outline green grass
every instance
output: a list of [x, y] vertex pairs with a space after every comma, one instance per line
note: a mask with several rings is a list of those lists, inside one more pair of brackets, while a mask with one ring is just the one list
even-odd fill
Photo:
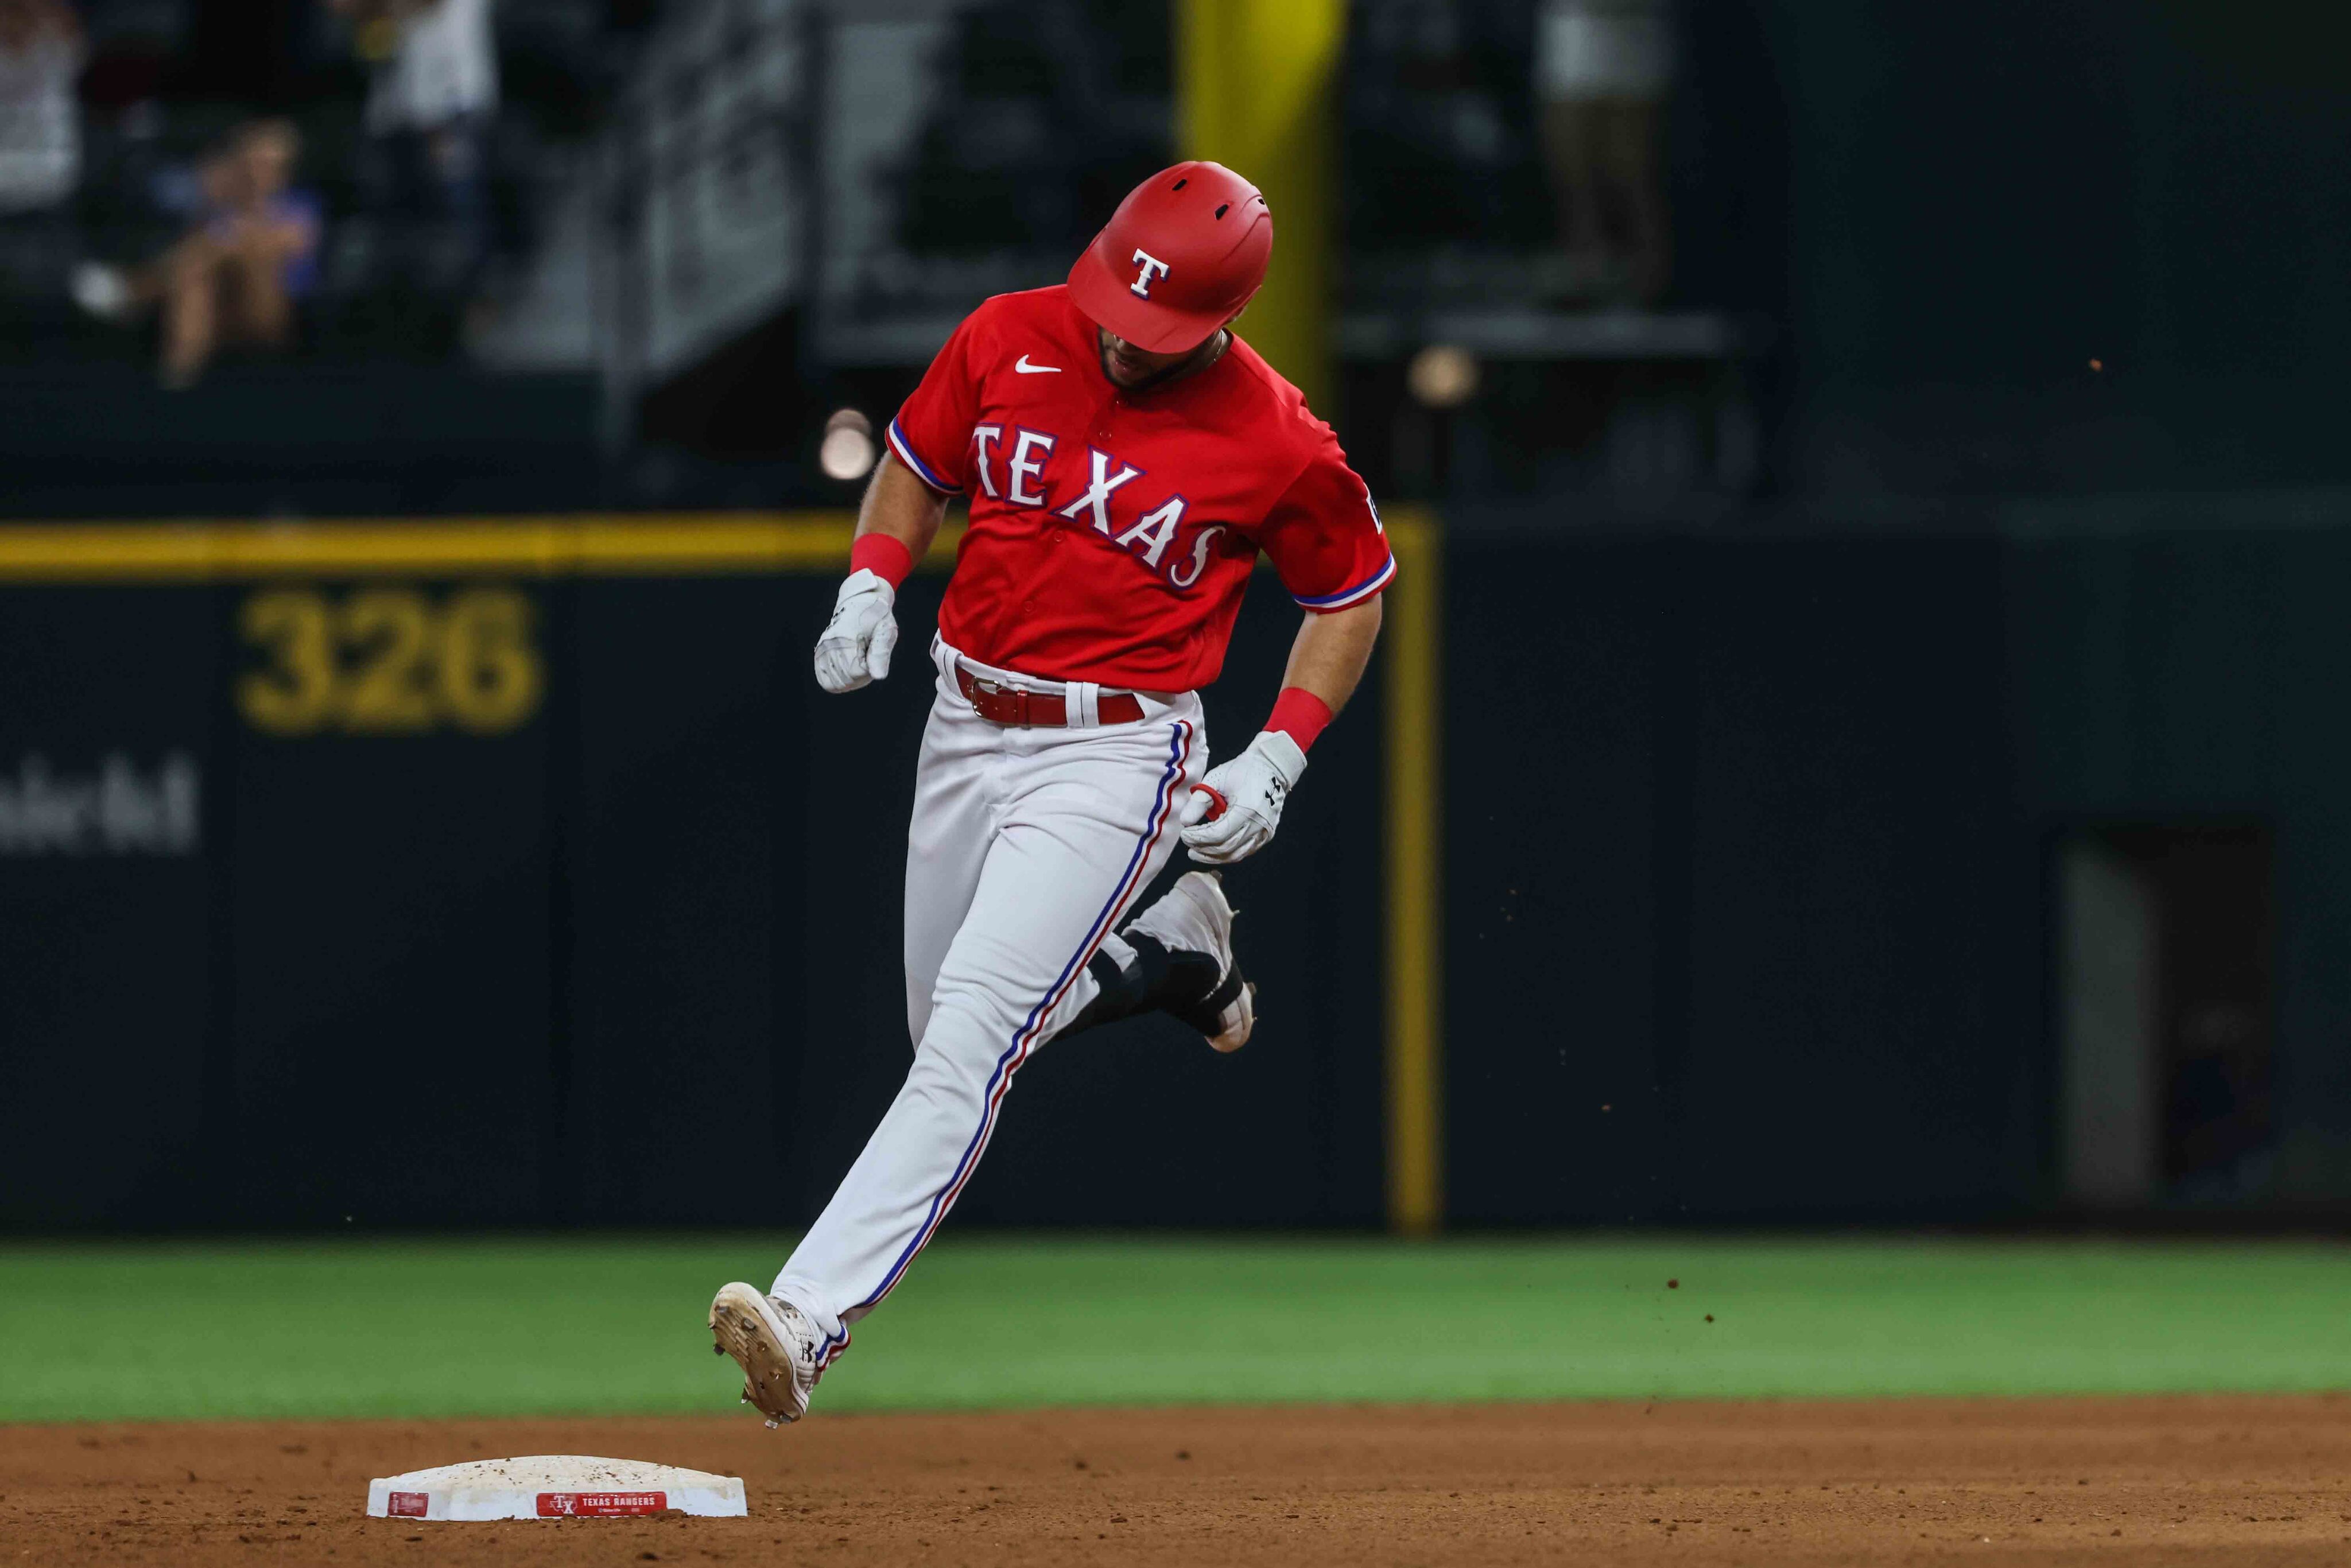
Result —
[[[1047, 1404], [2262, 1391], [2351, 1389], [2351, 1249], [2331, 1245], [1659, 1238], [1482, 1240], [1413, 1245], [1364, 1239], [950, 1238], [930, 1250], [825, 1381], [826, 1410], [980, 1408]], [[732, 1277], [765, 1281], [786, 1251], [774, 1237], [0, 1246], [0, 1421], [726, 1411], [736, 1389], [707, 1348], [702, 1314], [714, 1286]]]

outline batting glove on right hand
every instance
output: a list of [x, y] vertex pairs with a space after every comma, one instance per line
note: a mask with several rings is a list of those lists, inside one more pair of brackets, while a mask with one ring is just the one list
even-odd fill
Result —
[[894, 591], [890, 583], [871, 570], [861, 570], [850, 575], [841, 586], [834, 611], [815, 649], [814, 664], [818, 683], [829, 693], [841, 695], [886, 677], [899, 632], [893, 616]]
[[1260, 851], [1275, 834], [1288, 793], [1306, 768], [1307, 758], [1287, 731], [1262, 730], [1242, 754], [1209, 771], [1186, 801], [1183, 813], [1183, 841], [1193, 861], [1212, 865], [1229, 865]]

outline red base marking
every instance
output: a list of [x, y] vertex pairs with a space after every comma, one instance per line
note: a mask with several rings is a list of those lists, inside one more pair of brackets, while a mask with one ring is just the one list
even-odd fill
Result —
[[387, 1516], [423, 1518], [427, 1516], [429, 1501], [428, 1493], [394, 1491], [388, 1495]]
[[667, 1511], [668, 1506], [665, 1491], [636, 1492], [547, 1492], [537, 1494], [537, 1512], [539, 1517], [617, 1517], [647, 1515]]

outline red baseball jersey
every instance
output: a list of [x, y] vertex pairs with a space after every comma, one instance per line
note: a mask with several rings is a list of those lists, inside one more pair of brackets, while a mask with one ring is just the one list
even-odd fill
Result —
[[1238, 338], [1209, 368], [1160, 387], [1128, 392], [1104, 374], [1093, 324], [1055, 287], [991, 298], [960, 324], [887, 431], [895, 455], [936, 491], [968, 497], [970, 522], [939, 617], [946, 642], [980, 662], [1041, 677], [1162, 692], [1191, 690], [1216, 678], [1257, 554], [1264, 551], [1300, 605], [1326, 613], [1376, 596], [1393, 578], [1395, 564], [1364, 482], [1351, 470], [1332, 429], [1311, 413], [1299, 392]]

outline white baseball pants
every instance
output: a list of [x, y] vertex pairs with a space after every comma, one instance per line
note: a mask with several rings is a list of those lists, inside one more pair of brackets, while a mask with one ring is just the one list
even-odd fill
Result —
[[[904, 957], [914, 1062], [904, 1084], [825, 1209], [786, 1263], [772, 1291], [803, 1311], [826, 1334], [825, 1364], [847, 1346], [850, 1326], [887, 1295], [936, 1230], [983, 1155], [1012, 1079], [1028, 1058], [1092, 1000], [1098, 989], [1086, 964], [1176, 849], [1179, 809], [1207, 767], [1207, 744], [1197, 696], [1142, 697], [1144, 717], [1134, 723], [1049, 728], [1004, 727], [977, 716], [954, 682], [955, 651], [934, 640], [937, 689], [919, 761], [906, 870]], [[1005, 684], [1062, 692], [1074, 717], [1092, 716], [1094, 688], [1032, 679], [963, 660], [965, 669]]]

